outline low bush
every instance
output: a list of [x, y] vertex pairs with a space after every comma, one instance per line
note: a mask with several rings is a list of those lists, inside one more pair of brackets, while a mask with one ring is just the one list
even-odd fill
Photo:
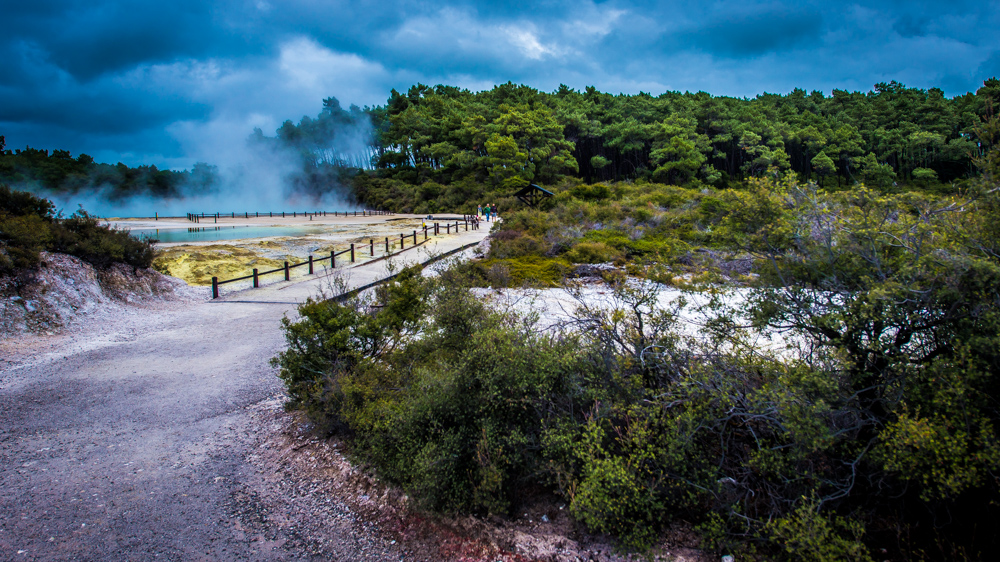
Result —
[[[517, 489], [542, 483], [546, 464], [540, 443], [548, 420], [580, 408], [579, 390], [592, 366], [572, 339], [542, 337], [510, 317], [487, 308], [467, 291], [447, 287], [453, 279], [425, 281], [411, 271], [384, 288], [375, 309], [361, 299], [344, 304], [311, 301], [300, 308], [301, 320], [284, 324], [290, 347], [274, 360], [292, 398], [291, 406], [301, 408], [326, 428], [344, 430], [354, 437], [355, 452], [376, 465], [382, 474], [409, 489], [422, 504], [437, 510], [506, 514], [516, 505]], [[417, 294], [428, 300], [427, 308], [402, 306]], [[421, 312], [418, 317], [401, 318], [402, 310]]]
[[573, 263], [591, 264], [617, 261], [623, 259], [623, 254], [614, 248], [601, 242], [593, 242], [581, 241], [574, 245], [564, 256], [568, 260]]
[[56, 226], [53, 230], [53, 251], [70, 254], [90, 263], [99, 268], [105, 268], [115, 263], [123, 263], [136, 268], [149, 268], [156, 254], [154, 240], [140, 239], [133, 236], [126, 230], [101, 225], [98, 220], [81, 209], [68, 218], [57, 221]]
[[64, 253], [75, 256], [99, 268], [106, 268], [115, 263], [123, 263], [138, 268], [149, 268], [155, 256], [155, 240], [140, 240], [130, 235], [128, 231], [100, 225], [99, 221], [81, 209], [68, 218], [59, 217], [52, 202], [29, 193], [13, 190], [4, 185], [0, 185], [0, 274], [17, 275], [29, 272], [40, 264], [40, 252], [45, 251]]
[[52, 236], [49, 222], [37, 215], [13, 216], [4, 214], [0, 210], [0, 274], [10, 274], [35, 268], [40, 260], [40, 252], [50, 248]]

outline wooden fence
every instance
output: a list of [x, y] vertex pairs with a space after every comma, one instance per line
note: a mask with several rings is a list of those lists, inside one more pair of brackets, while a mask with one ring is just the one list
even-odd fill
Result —
[[[212, 277], [212, 299], [219, 299], [219, 286], [230, 283], [252, 279], [252, 288], [259, 288], [261, 276], [283, 273], [285, 281], [289, 281], [291, 269], [307, 266], [309, 275], [314, 274], [314, 268], [318, 265], [324, 265], [329, 260], [331, 269], [336, 269], [337, 257], [349, 254], [349, 263], [354, 263], [359, 254], [365, 249], [363, 244], [359, 246], [352, 242], [350, 247], [338, 252], [332, 250], [329, 255], [318, 259], [309, 254], [307, 261], [291, 264], [286, 260], [281, 268], [260, 272], [255, 267], [249, 275], [221, 281], [216, 277]], [[456, 234], [463, 226], [465, 231], [479, 229], [479, 222], [476, 217], [466, 216], [461, 220], [457, 220], [453, 223], [426, 225], [422, 228], [423, 240], [428, 240], [430, 235], [451, 234], [453, 229]], [[399, 233], [398, 250], [404, 251], [407, 239], [412, 238], [411, 248], [419, 244], [418, 235], [421, 231], [415, 230], [410, 234]], [[395, 246], [395, 235], [384, 239], [385, 251], [379, 259], [392, 255], [392, 250]], [[370, 257], [374, 258], [376, 251], [376, 239], [372, 238], [367, 246]], [[377, 245], [380, 250], [384, 242], [381, 241]]]
[[[351, 289], [339, 295], [336, 295], [328, 299], [337, 302], [343, 301], [364, 291], [369, 289], [391, 281], [400, 275], [403, 272], [399, 271], [387, 277], [372, 282], [362, 286]], [[422, 264], [425, 266], [448, 257], [477, 245], [480, 242], [472, 242], [431, 258]]]
[[[285, 218], [290, 214], [294, 219], [299, 216], [312, 218], [317, 216], [324, 217], [331, 216], [335, 217], [342, 216], [346, 217], [351, 216], [375, 216], [392, 215], [393, 213], [386, 211], [373, 210], [363, 209], [365, 210], [345, 211], [311, 211], [299, 212], [295, 211], [291, 212], [252, 212], [244, 211], [244, 219], [264, 217], [269, 218], [281, 217]], [[233, 212], [227, 213], [187, 213], [186, 216], [188, 221], [199, 223], [203, 219], [211, 219], [216, 222], [221, 218], [225, 218], [225, 214], [230, 214], [230, 218], [237, 219], [240, 213]]]

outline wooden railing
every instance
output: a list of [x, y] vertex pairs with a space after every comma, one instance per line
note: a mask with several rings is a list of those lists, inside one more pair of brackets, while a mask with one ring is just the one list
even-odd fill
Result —
[[[332, 296], [329, 300], [340, 302], [371, 288], [384, 284], [393, 280], [403, 272], [398, 270], [398, 272], [364, 285], [356, 287], [338, 295]], [[449, 251], [432, 257], [421, 265], [425, 266], [476, 246], [480, 242], [472, 242]]]
[[[330, 262], [330, 268], [335, 270], [338, 256], [349, 254], [349, 263], [355, 263], [357, 257], [363, 250], [365, 245], [358, 245], [351, 243], [349, 248], [339, 251], [331, 251], [329, 255], [316, 259], [313, 255], [309, 255], [307, 261], [293, 264], [285, 261], [282, 267], [271, 270], [260, 272], [255, 267], [249, 275], [220, 281], [217, 277], [212, 277], [212, 299], [219, 299], [219, 287], [225, 284], [252, 279], [252, 288], [259, 288], [261, 276], [283, 273], [285, 281], [290, 281], [291, 270], [300, 267], [307, 266], [309, 275], [314, 274], [314, 268], [318, 265], [325, 265], [326, 260]], [[461, 220], [457, 220], [453, 223], [426, 225], [422, 228], [423, 240], [427, 241], [430, 235], [451, 234], [453, 229], [456, 234], [463, 226], [465, 231], [479, 230], [479, 220], [473, 216], [466, 216]], [[400, 252], [406, 249], [406, 240], [412, 238], [411, 248], [418, 245], [418, 236], [421, 231], [415, 230], [410, 234], [399, 233], [398, 247]], [[395, 246], [395, 236], [384, 238], [385, 252], [377, 259], [382, 259], [392, 255], [392, 250]], [[375, 239], [371, 238], [368, 247], [369, 256], [375, 259], [376, 247]], [[380, 250], [383, 243], [381, 240], [378, 244]]]
[[[243, 213], [245, 219], [265, 217], [270, 218], [280, 217], [285, 218], [291, 214], [292, 218], [303, 217], [324, 217], [331, 216], [335, 217], [342, 216], [346, 217], [351, 216], [373, 216], [392, 215], [393, 213], [386, 211], [363, 209], [365, 210], [343, 211], [310, 211], [300, 212], [296, 211], [288, 212], [250, 212], [246, 211]], [[225, 218], [225, 214], [229, 214], [232, 219], [238, 218], [240, 213], [235, 212], [225, 213], [187, 213], [186, 216], [189, 221], [199, 223], [203, 219], [211, 219], [217, 222], [221, 218]]]

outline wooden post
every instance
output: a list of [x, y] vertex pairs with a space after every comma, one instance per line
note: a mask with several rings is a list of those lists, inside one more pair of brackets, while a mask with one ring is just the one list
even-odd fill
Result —
[[389, 244], [389, 240], [387, 236], [385, 239], [386, 254], [389, 254], [390, 252]]
[[435, 236], [439, 235], [439, 223], [434, 222], [434, 230]]
[[288, 261], [284, 261], [284, 276], [286, 281], [290, 280], [290, 276], [289, 265]]
[[370, 251], [371, 257], [374, 257], [374, 240], [372, 239], [370, 239]]
[[400, 249], [401, 251], [404, 247], [404, 241], [405, 239], [403, 233], [401, 233], [400, 236]]
[[351, 263], [355, 263], [355, 244], [351, 242], [350, 251], [351, 259]]
[[449, 234], [450, 234], [450, 224], [446, 224], [446, 233]]
[[413, 232], [413, 242], [415, 246], [417, 243], [417, 232], [415, 229]]
[[335, 251], [331, 251], [330, 255], [331, 261], [331, 269], [334, 268], [335, 268], [335, 258], [336, 256]]
[[253, 272], [253, 285], [254, 289], [259, 287], [259, 282], [258, 269], [254, 267]]
[[218, 279], [217, 277], [212, 277], [212, 298], [215, 299], [219, 298]]
[[308, 271], [311, 276], [314, 273], [313, 256], [309, 254], [308, 259]]
[[425, 225], [423, 228], [425, 238], [425, 242], [428, 238], [428, 227]]

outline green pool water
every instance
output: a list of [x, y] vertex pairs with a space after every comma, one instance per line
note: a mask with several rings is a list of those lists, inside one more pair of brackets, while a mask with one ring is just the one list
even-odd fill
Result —
[[297, 226], [218, 226], [164, 229], [132, 229], [130, 233], [141, 238], [153, 238], [162, 243], [176, 243], [218, 241], [252, 238], [301, 236], [325, 233], [327, 229], [321, 226], [299, 225]]

